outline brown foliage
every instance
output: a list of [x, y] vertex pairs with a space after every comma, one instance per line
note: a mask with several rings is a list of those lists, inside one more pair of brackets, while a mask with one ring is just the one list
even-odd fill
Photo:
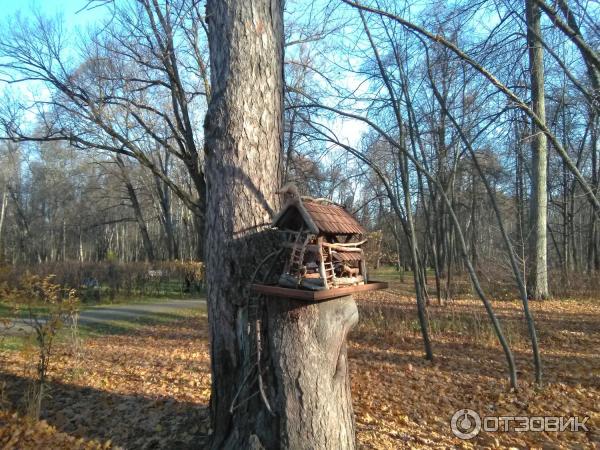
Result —
[[36, 422], [22, 417], [15, 413], [11, 413], [0, 410], [0, 444], [4, 450], [28, 450], [49, 449], [98, 450], [110, 448], [110, 442], [105, 443], [104, 445], [97, 442], [74, 437], [59, 431], [45, 421]]
[[[370, 449], [427, 448], [542, 448], [594, 448], [600, 438], [596, 431], [600, 421], [597, 406], [600, 395], [600, 365], [596, 354], [600, 344], [600, 308], [595, 301], [555, 300], [532, 303], [533, 313], [538, 323], [545, 371], [545, 384], [540, 388], [533, 384], [533, 370], [527, 334], [519, 301], [493, 301], [510, 343], [515, 351], [521, 382], [519, 392], [510, 392], [501, 351], [478, 301], [458, 298], [444, 307], [429, 307], [435, 363], [424, 361], [414, 298], [397, 294], [398, 285], [392, 283], [392, 290], [362, 295], [358, 300], [361, 319], [349, 338], [349, 360], [359, 448]], [[70, 376], [72, 354], [62, 347], [51, 371], [53, 399], [48, 403], [45, 419], [62, 432], [103, 442], [111, 438], [113, 444], [136, 449], [151, 444], [168, 448], [187, 448], [209, 431], [206, 414], [210, 393], [209, 349], [207, 342], [207, 323], [205, 315], [162, 325], [147, 326], [132, 335], [113, 334], [87, 340], [85, 374], [74, 382]], [[484, 433], [469, 441], [461, 441], [452, 435], [448, 422], [455, 410], [468, 407], [487, 415], [590, 415], [590, 433]], [[20, 354], [12, 353], [8, 368], [9, 390], [14, 392], [18, 385], [10, 376], [20, 375]]]
[[67, 290], [54, 282], [54, 277], [50, 275], [44, 278], [28, 274], [20, 279], [20, 284], [15, 288], [8, 288], [4, 286], [0, 291], [0, 297], [4, 303], [10, 305], [14, 316], [18, 317], [20, 312], [24, 313], [23, 323], [31, 329], [35, 346], [31, 356], [35, 363], [35, 369], [31, 375], [32, 381], [27, 390], [27, 415], [34, 420], [40, 416], [42, 402], [45, 396], [46, 379], [57, 334], [66, 322], [72, 322], [78, 310], [78, 299], [75, 290]]
[[[538, 325], [545, 379], [543, 387], [534, 385], [533, 366], [527, 331], [518, 300], [493, 302], [515, 355], [521, 384], [517, 393], [510, 390], [502, 354], [480, 303], [475, 300], [457, 299], [443, 307], [428, 307], [435, 360], [432, 364], [424, 359], [414, 298], [396, 294], [396, 285], [392, 284], [394, 290], [363, 295], [358, 301], [361, 318], [356, 330], [351, 333], [349, 350], [355, 411], [357, 416], [357, 438], [361, 448], [380, 449], [417, 448], [569, 448], [595, 448], [600, 438], [596, 431], [600, 421], [597, 405], [600, 394], [600, 363], [596, 355], [600, 342], [600, 307], [595, 300], [552, 300], [532, 303], [533, 314]], [[579, 432], [481, 433], [472, 440], [462, 441], [452, 435], [449, 424], [452, 413], [461, 408], [471, 408], [482, 415], [513, 416], [591, 416], [587, 423], [590, 433]]]

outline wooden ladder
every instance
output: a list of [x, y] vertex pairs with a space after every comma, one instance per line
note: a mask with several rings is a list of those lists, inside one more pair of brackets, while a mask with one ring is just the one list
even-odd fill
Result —
[[333, 258], [331, 253], [331, 249], [328, 246], [324, 246], [322, 255], [323, 259], [327, 283], [329, 283], [333, 281], [335, 277], [335, 274], [333, 262]]
[[306, 247], [310, 239], [310, 235], [300, 230], [297, 234], [296, 238], [293, 245], [290, 257], [289, 267], [289, 271], [291, 275], [298, 275], [300, 271], [304, 265], [304, 258]]

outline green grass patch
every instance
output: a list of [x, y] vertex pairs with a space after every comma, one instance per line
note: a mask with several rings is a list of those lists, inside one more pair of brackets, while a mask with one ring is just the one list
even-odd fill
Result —
[[[128, 314], [119, 315], [120, 308], [115, 308], [115, 318], [92, 321], [83, 320], [78, 323], [78, 335], [81, 339], [96, 338], [103, 336], [131, 334], [148, 326], [173, 323], [199, 314], [206, 316], [206, 307], [202, 304], [200, 307], [188, 308], [170, 308], [164, 311], [132, 311]], [[32, 329], [30, 332], [17, 332], [15, 334], [0, 336], [0, 351], [19, 351], [34, 339], [34, 333]], [[57, 333], [55, 338], [57, 343], [68, 342], [72, 337], [70, 328], [66, 323]], [[166, 298], [164, 301], [154, 298], [140, 303], [166, 303]], [[84, 310], [101, 309], [106, 308], [101, 306], [84, 308]], [[136, 304], [130, 301], [130, 305]]]
[[[166, 295], [154, 296], [149, 296], [117, 297], [111, 301], [107, 300], [96, 302], [80, 302], [79, 310], [81, 312], [104, 306], [128, 304], [134, 305], [140, 304], [166, 303], [170, 300], [196, 300], [204, 298], [204, 294], [200, 293], [193, 296], [188, 295], [180, 296], [170, 296]], [[0, 319], [25, 319], [29, 318], [29, 308], [18, 309], [16, 315], [14, 308], [0, 300]], [[31, 306], [31, 312], [36, 316], [42, 317], [49, 312], [49, 308], [42, 304]]]
[[94, 321], [85, 321], [79, 324], [79, 333], [82, 338], [90, 338], [108, 335], [130, 334], [147, 326], [172, 323], [192, 316], [197, 313], [197, 310], [191, 309], [183, 309], [175, 310], [167, 312], [143, 312], [138, 316], [125, 316], [113, 319]]
[[103, 285], [99, 287], [91, 288], [82, 288], [78, 290], [81, 301], [86, 304], [116, 304], [125, 302], [129, 302], [133, 299], [141, 301], [147, 298], [155, 299], [158, 298], [183, 299], [188, 298], [195, 298], [205, 295], [204, 289], [192, 288], [192, 292], [186, 292], [181, 281], [173, 279], [171, 280], [161, 280], [146, 282], [140, 286], [113, 286]]
[[[412, 270], [399, 270], [394, 266], [380, 266], [380, 269], [370, 269], [368, 273], [370, 278], [377, 279], [399, 279], [403, 275], [405, 279], [412, 282]], [[433, 268], [429, 268], [425, 270], [427, 276], [435, 276], [435, 272]]]
[[6, 351], [21, 351], [30, 340], [31, 339], [29, 335], [16, 335], [14, 336], [3, 336], [0, 340], [0, 353]]
[[[0, 302], [0, 318], [17, 318], [24, 319], [29, 318], [30, 312], [30, 307], [22, 308], [18, 309], [15, 314], [15, 309], [10, 305]], [[31, 308], [31, 313], [35, 316], [43, 315], [48, 313], [49, 309], [46, 305], [41, 304], [39, 305], [33, 305]]]
[[[389, 281], [407, 283], [413, 283], [413, 278], [412, 271], [397, 271], [395, 267], [386, 266], [386, 267], [378, 269], [377, 270], [373, 269], [368, 272], [369, 279], [380, 281]], [[433, 275], [429, 270], [427, 272], [428, 276]]]

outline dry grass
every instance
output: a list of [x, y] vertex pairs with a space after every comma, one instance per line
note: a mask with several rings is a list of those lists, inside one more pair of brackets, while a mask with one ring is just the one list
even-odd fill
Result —
[[[210, 393], [210, 381], [207, 338], [206, 315], [190, 312], [187, 318], [176, 318], [167, 323], [153, 323], [130, 328], [106, 327], [102, 335], [86, 338], [79, 357], [84, 361], [77, 366], [71, 347], [65, 342], [61, 345], [51, 365], [49, 390], [51, 397], [46, 403], [42, 418], [60, 432], [98, 442], [104, 443], [110, 440], [113, 447], [134, 448], [194, 448], [200, 436], [208, 432], [207, 406]], [[7, 394], [14, 408], [18, 408], [21, 394], [29, 381], [23, 376], [25, 365], [23, 351], [6, 353], [0, 380], [7, 382]], [[62, 437], [56, 441], [48, 440], [46, 448], [62, 448]], [[17, 445], [15, 449], [36, 448]], [[0, 436], [0, 448], [5, 444]]]
[[[538, 326], [545, 372], [545, 385], [534, 387], [531, 358], [519, 302], [514, 301], [494, 302], [517, 358], [520, 381], [519, 392], [509, 392], [503, 355], [491, 332], [481, 305], [473, 299], [457, 300], [443, 307], [431, 306], [429, 310], [436, 360], [433, 364], [424, 360], [414, 300], [398, 293], [406, 289], [393, 283], [391, 291], [373, 293], [357, 298], [362, 319], [350, 336], [349, 356], [357, 427], [357, 439], [360, 447], [377, 449], [470, 447], [597, 448], [599, 440], [600, 368], [600, 299], [551, 301], [532, 304]], [[74, 371], [72, 354], [66, 344], [62, 347], [50, 373], [52, 398], [42, 416], [55, 430], [46, 437], [46, 448], [60, 448], [66, 434], [102, 443], [130, 448], [189, 448], [208, 430], [207, 408], [210, 392], [210, 379], [206, 316], [178, 319], [171, 323], [144, 325], [132, 334], [117, 332], [87, 339], [84, 346], [84, 365]], [[453, 437], [449, 424], [450, 417], [459, 408], [471, 408], [485, 415], [567, 415], [590, 416], [588, 433], [484, 433], [468, 442]], [[24, 384], [22, 355], [18, 352], [8, 352], [0, 381], [7, 381], [9, 398], [16, 401]], [[23, 440], [17, 448], [29, 448]], [[0, 433], [0, 445], [7, 443]]]
[[[480, 302], [474, 299], [455, 300], [443, 307], [431, 306], [428, 310], [431, 324], [435, 362], [424, 361], [414, 299], [403, 295], [407, 286], [392, 282], [391, 290], [363, 296], [358, 299], [361, 321], [350, 337], [350, 354], [355, 410], [357, 415], [358, 441], [364, 448], [391, 449], [401, 447], [430, 447], [553, 448], [598, 448], [600, 441], [600, 299], [560, 300], [533, 303], [532, 308], [537, 324], [544, 367], [544, 384], [540, 388], [533, 384], [533, 368], [528, 336], [520, 304], [517, 300], [493, 302], [516, 358], [520, 385], [517, 392], [511, 392], [508, 383], [505, 360]], [[449, 424], [452, 413], [461, 408], [470, 408], [485, 416], [590, 416], [588, 423], [589, 433], [483, 433], [468, 442], [453, 437]]]

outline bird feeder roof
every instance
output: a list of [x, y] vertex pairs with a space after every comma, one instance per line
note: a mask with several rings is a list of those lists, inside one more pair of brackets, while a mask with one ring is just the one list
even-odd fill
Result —
[[[364, 229], [352, 215], [344, 207], [334, 204], [322, 203], [317, 201], [297, 199], [286, 205], [275, 218], [273, 224], [275, 227], [284, 228], [299, 229], [302, 225], [314, 234], [328, 234], [332, 235], [343, 234], [358, 234], [362, 235], [366, 233]], [[298, 216], [301, 217], [303, 224], [298, 224]]]

